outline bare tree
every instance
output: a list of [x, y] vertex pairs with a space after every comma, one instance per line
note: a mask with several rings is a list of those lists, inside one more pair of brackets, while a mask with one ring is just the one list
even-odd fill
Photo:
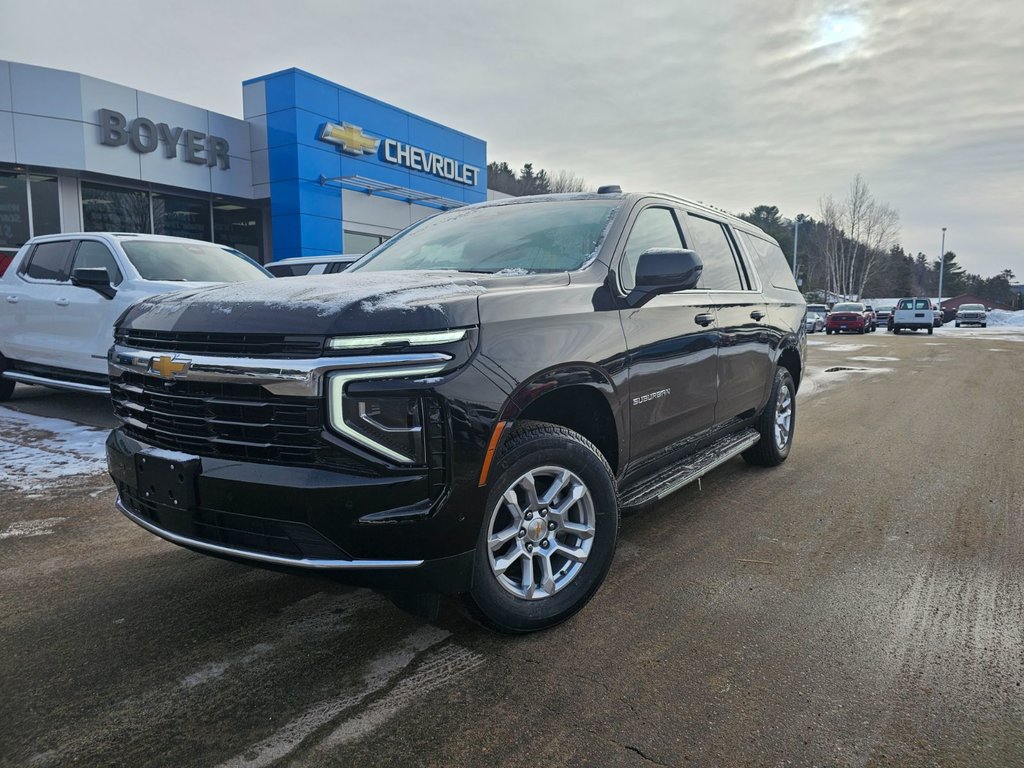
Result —
[[583, 177], [577, 175], [570, 171], [565, 170], [561, 170], [551, 176], [549, 182], [549, 191], [553, 193], [562, 193], [585, 192], [590, 190]]
[[821, 246], [826, 262], [829, 290], [844, 296], [861, 296], [865, 285], [880, 255], [888, 251], [895, 243], [900, 229], [898, 213], [890, 206], [875, 199], [865, 181], [858, 174], [851, 184], [847, 197], [839, 202], [828, 194], [819, 200], [821, 231]]

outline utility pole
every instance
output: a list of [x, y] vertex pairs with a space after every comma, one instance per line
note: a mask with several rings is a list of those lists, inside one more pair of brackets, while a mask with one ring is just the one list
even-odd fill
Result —
[[797, 280], [797, 249], [799, 233], [799, 226], [803, 219], [803, 214], [798, 214], [794, 220], [794, 239], [792, 259], [792, 267], [794, 280]]
[[944, 245], [945, 235], [947, 228], [942, 226], [942, 237], [940, 249], [940, 259], [938, 291], [938, 303], [940, 314], [942, 311], [942, 291], [944, 267], [944, 256], [945, 250]]

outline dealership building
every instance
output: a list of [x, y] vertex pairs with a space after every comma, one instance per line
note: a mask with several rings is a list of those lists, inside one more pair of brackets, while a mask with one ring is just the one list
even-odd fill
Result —
[[431, 214], [487, 199], [485, 141], [294, 68], [243, 82], [243, 120], [81, 74], [0, 60], [0, 272], [27, 238], [37, 235], [79, 231], [145, 232], [210, 240], [236, 248], [262, 262], [296, 256], [365, 252], [409, 224]]

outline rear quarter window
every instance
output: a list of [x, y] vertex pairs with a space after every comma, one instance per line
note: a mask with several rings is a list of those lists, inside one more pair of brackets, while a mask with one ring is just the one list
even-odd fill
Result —
[[767, 282], [776, 288], [799, 293], [799, 289], [793, 276], [791, 270], [781, 249], [778, 245], [765, 239], [741, 230], [734, 230], [757, 266], [763, 282]]

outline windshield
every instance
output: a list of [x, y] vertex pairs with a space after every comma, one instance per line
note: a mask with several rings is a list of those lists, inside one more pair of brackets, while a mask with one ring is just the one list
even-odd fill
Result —
[[596, 255], [609, 223], [620, 205], [618, 200], [545, 201], [461, 209], [431, 218], [390, 240], [371, 253], [353, 271], [444, 269], [473, 272], [517, 274], [572, 271], [582, 268]]
[[833, 312], [860, 312], [864, 311], [864, 305], [857, 303], [840, 303], [834, 305], [832, 309]]
[[180, 242], [141, 240], [121, 241], [121, 245], [132, 264], [144, 280], [165, 281], [222, 282], [236, 282], [263, 279], [271, 277], [260, 266], [239, 252], [223, 246], [190, 242]]

